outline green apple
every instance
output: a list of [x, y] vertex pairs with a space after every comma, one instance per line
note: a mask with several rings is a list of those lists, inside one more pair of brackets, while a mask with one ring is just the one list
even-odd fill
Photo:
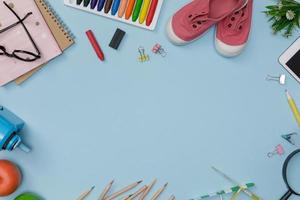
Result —
[[36, 195], [32, 193], [24, 193], [20, 195], [13, 200], [43, 200], [41, 198]]

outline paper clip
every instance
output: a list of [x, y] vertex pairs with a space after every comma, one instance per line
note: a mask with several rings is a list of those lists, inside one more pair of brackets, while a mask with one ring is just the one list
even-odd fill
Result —
[[266, 78], [267, 81], [276, 81], [281, 85], [285, 85], [286, 81], [286, 75], [285, 74], [281, 74], [278, 78], [278, 76], [274, 76], [268, 75]]
[[270, 152], [267, 154], [269, 158], [274, 157], [272, 156], [277, 155], [282, 156], [284, 153], [284, 149], [282, 145], [280, 144], [276, 146], [274, 151], [272, 152]]
[[153, 53], [161, 55], [163, 57], [165, 57], [167, 54], [167, 52], [163, 49], [161, 45], [157, 43], [157, 45], [156, 43], [152, 49], [152, 51]]
[[298, 133], [294, 132], [292, 133], [287, 134], [280, 136], [291, 144], [294, 145], [296, 145], [292, 137], [298, 135]]
[[146, 56], [144, 47], [140, 47], [139, 46], [138, 51], [140, 55], [138, 59], [140, 62], [145, 62], [150, 60], [149, 55], [147, 55]]

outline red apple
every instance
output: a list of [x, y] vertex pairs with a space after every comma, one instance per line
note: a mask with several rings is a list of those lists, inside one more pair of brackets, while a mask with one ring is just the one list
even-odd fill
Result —
[[21, 182], [21, 173], [18, 167], [13, 163], [7, 160], [0, 160], [0, 197], [8, 196], [9, 195], [16, 191]]

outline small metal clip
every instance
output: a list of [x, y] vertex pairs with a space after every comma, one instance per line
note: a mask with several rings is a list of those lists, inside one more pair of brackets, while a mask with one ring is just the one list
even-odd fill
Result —
[[161, 55], [163, 57], [165, 57], [167, 54], [167, 52], [163, 49], [161, 45], [157, 43], [157, 45], [156, 43], [152, 49], [152, 51], [153, 53]]
[[281, 76], [274, 76], [268, 75], [266, 78], [267, 81], [275, 81], [279, 83], [281, 85], [285, 85], [286, 81], [286, 75], [284, 74], [279, 75]]
[[150, 60], [149, 55], [147, 55], [146, 56], [144, 47], [140, 47], [139, 46], [138, 51], [140, 55], [138, 59], [140, 62], [145, 62]]
[[269, 158], [274, 157], [272, 156], [277, 155], [282, 156], [284, 153], [285, 152], [283, 146], [280, 144], [276, 146], [274, 151], [272, 152], [270, 152], [267, 154]]

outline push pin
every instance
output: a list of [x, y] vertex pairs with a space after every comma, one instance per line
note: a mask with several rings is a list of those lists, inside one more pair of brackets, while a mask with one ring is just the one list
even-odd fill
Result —
[[292, 137], [296, 135], [299, 135], [295, 132], [292, 133], [283, 135], [281, 137], [290, 143], [290, 144], [295, 145], [296, 145]]
[[279, 82], [280, 85], [285, 85], [286, 81], [286, 75], [285, 74], [281, 74], [279, 77], [268, 75], [266, 78], [267, 81], [274, 81]]
[[156, 43], [152, 49], [152, 51], [153, 53], [161, 55], [163, 57], [165, 57], [167, 54], [165, 50], [163, 49], [161, 45], [157, 43], [157, 45]]
[[138, 58], [140, 62], [145, 62], [150, 60], [149, 55], [147, 55], [146, 56], [144, 47], [140, 47], [139, 46], [138, 51], [140, 55], [140, 57]]
[[280, 144], [276, 146], [274, 151], [272, 152], [270, 152], [267, 154], [269, 158], [274, 157], [272, 156], [277, 155], [282, 156], [284, 153], [284, 149], [282, 145]]

